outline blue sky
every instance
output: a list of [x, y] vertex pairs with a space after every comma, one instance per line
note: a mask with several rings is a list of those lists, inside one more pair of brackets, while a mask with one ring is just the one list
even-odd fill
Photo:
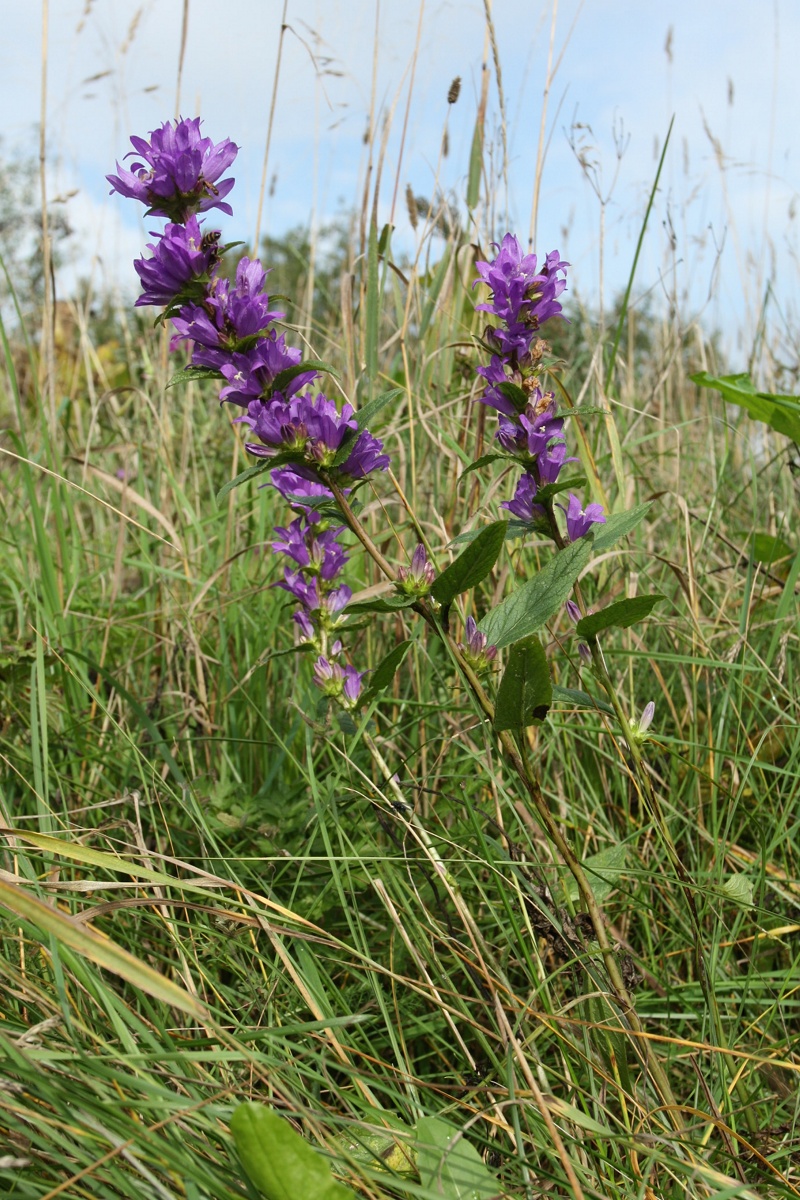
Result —
[[[769, 278], [776, 294], [775, 318], [796, 319], [798, 248], [795, 211], [800, 186], [793, 78], [800, 37], [800, 6], [789, 0], [755, 6], [735, 0], [676, 0], [662, 5], [640, 0], [559, 0], [555, 40], [556, 71], [547, 112], [547, 147], [535, 249], [557, 248], [572, 262], [572, 290], [588, 303], [597, 302], [600, 270], [600, 203], [575, 154], [581, 147], [600, 174], [605, 195], [604, 290], [608, 299], [624, 285], [664, 135], [674, 113], [672, 140], [634, 294], [676, 299], [688, 316], [742, 332], [742, 355]], [[139, 206], [108, 195], [104, 176], [127, 150], [129, 133], [144, 133], [174, 114], [182, 3], [178, 0], [51, 0], [47, 112], [52, 194], [63, 195], [78, 238], [73, 272], [93, 267], [97, 279], [133, 288], [130, 259], [141, 247], [143, 232]], [[381, 115], [394, 108], [381, 192], [380, 219], [390, 217], [420, 0], [290, 0], [269, 167], [275, 182], [261, 228], [273, 233], [358, 203], [362, 187], [376, 20], [378, 24], [377, 104]], [[249, 239], [254, 225], [283, 0], [191, 0], [180, 106], [184, 116], [200, 112], [211, 137], [231, 136], [242, 148], [236, 167], [235, 215], [225, 234]], [[456, 74], [462, 77], [462, 96], [449, 113], [449, 151], [437, 177], [444, 190], [463, 197], [485, 43], [483, 0], [424, 0], [419, 54], [399, 177], [401, 198], [408, 181], [417, 193], [430, 193], [435, 181], [449, 84]], [[510, 227], [527, 238], [553, 4], [527, 0], [494, 0], [493, 9], [508, 125]], [[1, 75], [4, 147], [33, 151], [39, 114], [41, 15], [34, 1], [7, 9]], [[487, 126], [498, 171], [501, 161], [498, 88], [493, 75]], [[403, 202], [395, 212], [397, 247], [414, 247]], [[617, 163], [614, 131], [626, 149]]]

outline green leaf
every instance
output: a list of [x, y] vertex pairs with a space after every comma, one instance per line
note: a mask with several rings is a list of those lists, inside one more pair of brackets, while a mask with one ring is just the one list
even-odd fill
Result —
[[487, 1200], [498, 1196], [502, 1191], [499, 1182], [489, 1171], [475, 1148], [450, 1124], [438, 1118], [425, 1117], [418, 1120], [416, 1149], [421, 1186], [427, 1189], [430, 1195], [447, 1200]]
[[30, 894], [18, 884], [0, 880], [0, 907], [10, 910], [17, 919], [35, 926], [44, 936], [43, 941], [46, 946], [52, 937], [102, 968], [125, 980], [163, 1004], [178, 1009], [203, 1022], [208, 1019], [205, 1006], [176, 983], [107, 937]]
[[482, 619], [478, 626], [487, 636], [490, 643], [502, 648], [523, 639], [543, 626], [566, 601], [576, 580], [590, 559], [592, 552], [592, 539], [588, 534], [559, 552], [534, 577], [522, 585]]
[[498, 732], [505, 730], [520, 730], [545, 718], [552, 701], [553, 692], [549, 668], [544, 649], [536, 634], [512, 645], [497, 695], [493, 728]]
[[380, 412], [398, 396], [404, 394], [405, 389], [401, 387], [396, 387], [379, 395], [358, 410], [355, 414], [359, 431], [371, 428], [373, 422]]
[[241, 472], [235, 477], [227, 482], [218, 492], [216, 496], [217, 505], [231, 491], [242, 484], [272, 468], [277, 465], [275, 459], [274, 458], [264, 459]]
[[435, 313], [438, 300], [449, 270], [452, 254], [452, 248], [449, 242], [444, 251], [442, 258], [436, 268], [428, 287], [424, 306], [420, 318], [417, 336], [420, 342], [424, 337]]
[[369, 685], [360, 699], [360, 703], [364, 705], [371, 703], [378, 693], [383, 690], [391, 684], [397, 671], [402, 664], [412, 643], [410, 639], [401, 642], [390, 651], [381, 661], [372, 673]]
[[500, 392], [511, 402], [520, 413], [524, 411], [528, 403], [530, 396], [521, 387], [507, 380], [495, 385]]
[[559, 685], [553, 685], [553, 700], [568, 704], [584, 707], [594, 710], [600, 710], [614, 716], [614, 710], [612, 706], [602, 699], [596, 698], [581, 690], [563, 687]]
[[219, 371], [209, 367], [189, 365], [175, 373], [170, 379], [166, 386], [166, 390], [174, 386], [196, 380], [211, 378], [221, 380], [224, 378]]
[[354, 1193], [333, 1178], [328, 1162], [293, 1129], [288, 1121], [264, 1105], [247, 1101], [237, 1107], [231, 1119], [231, 1127], [237, 1151], [249, 1178], [268, 1200], [354, 1200]]
[[[627, 852], [626, 843], [618, 843], [607, 848], [590, 857], [583, 862], [583, 868], [587, 875], [596, 899], [601, 903], [617, 885], [620, 874], [624, 871]], [[577, 901], [579, 897], [577, 883], [572, 878], [564, 885], [571, 901]]]
[[601, 552], [613, 546], [618, 540], [632, 531], [642, 520], [651, 506], [651, 502], [647, 501], [627, 511], [609, 516], [605, 524], [594, 526], [594, 545], [595, 552]]
[[458, 478], [457, 485], [469, 474], [474, 471], [482, 468], [482, 467], [500, 459], [511, 460], [511, 456], [499, 453], [489, 453], [480, 457], [468, 465]]
[[580, 619], [577, 624], [577, 632], [580, 637], [592, 639], [605, 629], [612, 628], [626, 628], [646, 618], [657, 603], [666, 598], [660, 594], [649, 595], [627, 598], [612, 604], [601, 610]]
[[294, 379], [299, 375], [309, 371], [315, 371], [327, 373], [337, 379], [341, 378], [337, 369], [327, 362], [316, 360], [309, 360], [289, 367], [280, 372], [272, 382], [271, 389], [273, 393], [280, 392]]
[[764, 423], [800, 444], [800, 411], [798, 407], [798, 397], [779, 395], [757, 391], [747, 374], [714, 377], [703, 371], [691, 376], [692, 381], [701, 387], [717, 390], [727, 402], [743, 408], [754, 418]]
[[754, 533], [751, 542], [751, 553], [755, 561], [767, 565], [786, 559], [793, 554], [793, 549], [782, 538], [764, 533]]
[[508, 523], [508, 530], [506, 536], [507, 541], [530, 536], [532, 531], [540, 530], [544, 533], [549, 535], [549, 524], [544, 520], [532, 524], [517, 518], [511, 518]]
[[347, 1132], [337, 1135], [336, 1143], [349, 1158], [374, 1170], [395, 1173], [401, 1175], [417, 1175], [416, 1156], [413, 1144], [416, 1131], [389, 1112], [381, 1110], [372, 1119], [370, 1127], [351, 1126]]
[[378, 360], [379, 294], [379, 270], [377, 236], [377, 227], [374, 219], [370, 225], [368, 247], [366, 305], [365, 354], [367, 375], [372, 381], [376, 378], [378, 371]]
[[745, 907], [752, 907], [754, 896], [754, 885], [752, 879], [745, 875], [738, 873], [729, 877], [722, 886], [722, 890], [728, 898]]
[[509, 521], [496, 521], [482, 529], [462, 553], [437, 577], [432, 586], [431, 593], [436, 600], [443, 604], [450, 604], [455, 597], [482, 582], [492, 570], [503, 546]]
[[476, 120], [470, 154], [466, 202], [469, 210], [473, 210], [479, 201], [482, 166], [483, 144], [483, 120], [480, 110]]
[[404, 392], [404, 388], [395, 388], [383, 393], [358, 410], [355, 415], [358, 424], [356, 429], [348, 429], [331, 463], [331, 469], [342, 465], [350, 455], [353, 446], [361, 431], [368, 428], [383, 408], [399, 395]]
[[576, 490], [585, 486], [587, 480], [585, 476], [575, 476], [545, 486], [537, 491], [536, 496], [536, 501], [541, 503], [566, 490]]
[[385, 613], [394, 612], [409, 607], [415, 603], [416, 597], [400, 594], [347, 604], [346, 615], [365, 613]]

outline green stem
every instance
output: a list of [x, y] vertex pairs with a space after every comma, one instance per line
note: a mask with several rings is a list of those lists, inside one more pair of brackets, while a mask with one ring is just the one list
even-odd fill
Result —
[[[502, 731], [497, 734], [506, 757], [516, 773], [529, 797], [543, 828], [570, 870], [590, 919], [619, 1012], [620, 1025], [626, 1026], [635, 1034], [641, 1034], [643, 1029], [624, 981], [608, 936], [602, 913], [582, 866], [550, 810], [537, 777], [526, 757], [521, 739], [518, 746], [510, 732]], [[446, 645], [487, 719], [493, 723], [494, 707], [474, 669], [466, 660], [456, 641], [442, 626], [427, 600], [420, 598], [412, 606]], [[677, 1132], [683, 1131], [684, 1124], [665, 1071], [657, 1057], [650, 1051], [646, 1039], [633, 1037], [635, 1048], [649, 1074]], [[326, 478], [346, 523], [384, 574], [394, 582], [398, 574], [380, 552], [348, 503], [339, 485], [332, 479]], [[563, 545], [550, 505], [550, 515], [559, 543]], [[373, 744], [370, 749], [373, 753], [378, 750]]]

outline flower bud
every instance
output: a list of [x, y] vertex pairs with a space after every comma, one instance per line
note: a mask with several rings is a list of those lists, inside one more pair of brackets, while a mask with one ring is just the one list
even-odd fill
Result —
[[640, 744], [648, 740], [648, 731], [654, 717], [655, 705], [653, 701], [649, 701], [645, 707], [638, 722], [635, 718], [630, 718], [629, 722], [630, 734], [632, 740]]
[[415, 596], [423, 596], [429, 593], [436, 576], [435, 568], [427, 558], [425, 547], [419, 543], [413, 553], [410, 566], [401, 566], [398, 570], [397, 588], [406, 595]]
[[489, 668], [496, 658], [497, 654], [497, 647], [493, 645], [487, 645], [488, 638], [483, 632], [479, 630], [474, 619], [471, 615], [466, 621], [465, 632], [465, 641], [457, 644], [462, 652], [466, 661], [477, 673]]

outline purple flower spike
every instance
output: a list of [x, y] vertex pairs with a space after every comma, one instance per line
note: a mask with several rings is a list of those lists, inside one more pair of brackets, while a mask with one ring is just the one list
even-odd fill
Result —
[[151, 305], [162, 306], [171, 304], [194, 283], [199, 284], [198, 293], [202, 295], [209, 275], [219, 258], [217, 245], [218, 233], [214, 232], [204, 235], [196, 217], [191, 216], [185, 225], [171, 223], [166, 225], [164, 233], [157, 242], [147, 245], [153, 256], [135, 260], [134, 267], [141, 280], [143, 291], [135, 306]]
[[[273, 586], [286, 590], [299, 601], [312, 624], [316, 622], [323, 628], [330, 628], [336, 623], [334, 619], [349, 602], [352, 596], [352, 590], [345, 584], [328, 590], [325, 582], [314, 576], [309, 580], [304, 577], [301, 571], [293, 572], [287, 567], [284, 574], [284, 580], [276, 582]], [[297, 621], [298, 625], [303, 629], [303, 622]]]
[[546, 520], [546, 512], [543, 506], [535, 502], [537, 491], [537, 484], [532, 474], [525, 472], [518, 481], [513, 500], [501, 502], [501, 507], [506, 509], [519, 519], [529, 524], [534, 524], [542, 520]]
[[568, 499], [568, 506], [565, 510], [563, 505], [559, 505], [565, 513], [566, 517], [568, 534], [571, 541], [575, 541], [586, 534], [594, 523], [606, 523], [606, 518], [603, 512], [603, 507], [598, 503], [590, 503], [583, 511], [579, 499], [571, 492]]
[[478, 311], [486, 311], [500, 318], [509, 328], [494, 331], [497, 342], [504, 354], [527, 350], [534, 333], [545, 321], [561, 312], [562, 308], [557, 299], [566, 288], [565, 271], [569, 264], [561, 260], [557, 251], [549, 252], [541, 270], [537, 270], [537, 257], [533, 254], [523, 254], [519, 241], [512, 234], [506, 234], [501, 245], [494, 244], [499, 252], [493, 261], [475, 263], [480, 277], [493, 291], [492, 302], [478, 305]]
[[532, 464], [547, 457], [549, 444], [563, 438], [564, 420], [556, 416], [554, 397], [535, 388], [531, 394], [531, 398], [523, 411], [510, 417], [500, 413], [496, 439], [507, 452]]
[[234, 184], [234, 178], [220, 179], [238, 153], [238, 147], [228, 139], [216, 144], [200, 134], [200, 117], [164, 123], [161, 128], [151, 132], [149, 142], [139, 137], [130, 137], [135, 150], [124, 157], [136, 159], [129, 170], [116, 163], [119, 174], [106, 176], [112, 187], [111, 191], [138, 200], [147, 205], [150, 214], [167, 217], [171, 221], [181, 224], [194, 214], [216, 208], [230, 215], [233, 209], [224, 201]]
[[[254, 433], [265, 445], [277, 450], [293, 452], [297, 457], [296, 474], [311, 480], [318, 479], [315, 468], [330, 468], [338, 450], [349, 432], [358, 430], [352, 406], [345, 402], [340, 413], [334, 402], [321, 393], [314, 398], [311, 393], [304, 393], [285, 402], [276, 396], [266, 403], [259, 399], [251, 401], [247, 406], [247, 414], [238, 419], [249, 425]], [[390, 457], [382, 452], [383, 443], [366, 430], [358, 433], [348, 458], [335, 472], [341, 480], [347, 482], [362, 478], [375, 470], [385, 469], [390, 463]], [[266, 456], [269, 452], [255, 444], [245, 443], [252, 454]], [[223, 389], [221, 396], [228, 399], [227, 389]], [[222, 370], [227, 375], [228, 367]]]

